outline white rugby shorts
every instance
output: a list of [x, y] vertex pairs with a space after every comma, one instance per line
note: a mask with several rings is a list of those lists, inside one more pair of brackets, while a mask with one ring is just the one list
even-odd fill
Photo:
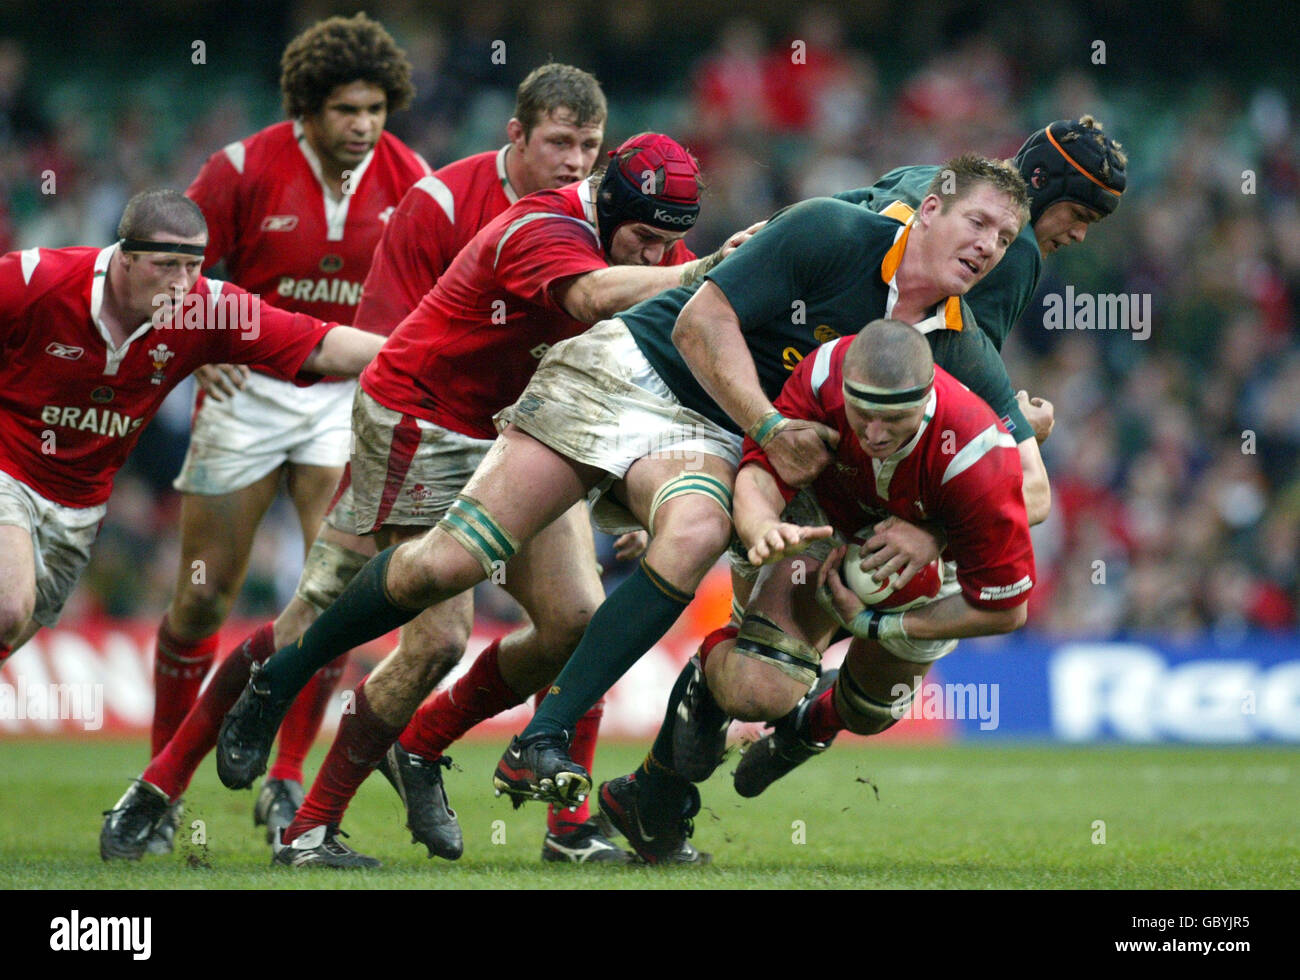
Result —
[[385, 525], [430, 526], [437, 524], [485, 457], [494, 440], [474, 438], [386, 407], [359, 388], [354, 401], [351, 427], [355, 437], [345, 486], [327, 515], [327, 522], [338, 530], [363, 536]]
[[242, 390], [220, 402], [201, 393], [197, 397], [189, 448], [180, 473], [173, 485], [179, 492], [206, 495], [223, 495], [245, 488], [286, 463], [331, 467], [343, 466], [347, 461], [351, 434], [351, 403], [357, 386], [354, 380], [328, 381], [302, 387], [253, 371]]
[[71, 508], [50, 501], [26, 484], [0, 471], [0, 524], [23, 527], [32, 538], [35, 562], [36, 596], [34, 619], [44, 627], [55, 625], [67, 600], [90, 559], [90, 552], [108, 505], [83, 508]]
[[[601, 321], [584, 333], [550, 348], [518, 401], [495, 416], [499, 430], [510, 423], [569, 459], [601, 469], [621, 480], [636, 460], [656, 454], [712, 455], [738, 466], [743, 437], [727, 431], [706, 417], [682, 405], [646, 359], [621, 319]], [[602, 531], [615, 534], [640, 525], [607, 495], [593, 505], [593, 515]]]

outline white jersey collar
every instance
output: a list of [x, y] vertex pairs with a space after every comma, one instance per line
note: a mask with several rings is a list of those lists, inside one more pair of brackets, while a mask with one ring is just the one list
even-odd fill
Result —
[[94, 325], [104, 342], [106, 351], [105, 374], [114, 375], [129, 351], [132, 342], [148, 332], [153, 326], [152, 319], [146, 320], [135, 329], [119, 347], [115, 347], [112, 335], [102, 320], [101, 314], [109, 267], [112, 257], [119, 249], [119, 243], [115, 242], [102, 250], [96, 256], [93, 271], [90, 305], [90, 316]]
[[300, 120], [294, 119], [293, 131], [298, 146], [316, 178], [322, 193], [322, 200], [327, 226], [327, 241], [339, 241], [343, 239], [349, 206], [353, 193], [360, 184], [375, 155], [375, 148], [368, 152], [361, 162], [352, 171], [345, 183], [344, 191], [340, 199], [335, 199], [331, 190], [323, 177], [323, 172], [320, 160], [310, 143]]
[[584, 215], [588, 222], [599, 231], [592, 184], [589, 177], [580, 179], [577, 195], [583, 207]]
[[519, 196], [509, 180], [506, 164], [506, 156], [512, 144], [507, 144], [498, 151], [496, 158], [497, 173], [503, 191], [509, 203], [513, 204], [519, 200]]

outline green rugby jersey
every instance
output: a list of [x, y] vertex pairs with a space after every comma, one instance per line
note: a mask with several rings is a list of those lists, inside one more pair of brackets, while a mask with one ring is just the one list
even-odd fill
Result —
[[[964, 298], [974, 315], [978, 326], [989, 336], [996, 350], [1000, 351], [1010, 331], [1031, 301], [1042, 272], [1042, 257], [1031, 223], [1027, 224], [1002, 259]], [[892, 203], [900, 201], [914, 209], [918, 207], [934, 177], [940, 172], [940, 166], [917, 166], [895, 168], [869, 187], [834, 194], [836, 199], [862, 205], [878, 213], [883, 212]]]
[[[778, 213], [765, 228], [708, 274], [734, 309], [754, 361], [761, 387], [769, 399], [776, 397], [794, 367], [820, 344], [858, 331], [865, 324], [886, 315], [891, 282], [902, 254], [902, 229], [898, 222], [865, 208], [826, 198], [807, 200]], [[1033, 434], [1020, 411], [1000, 356], [987, 336], [974, 326], [972, 312], [954, 297], [936, 307], [940, 326], [927, 334], [937, 361], [986, 401], [1020, 439]], [[740, 428], [704, 391], [670, 340], [679, 312], [698, 287], [679, 287], [646, 300], [620, 315], [648, 361], [682, 403], [734, 433]]]

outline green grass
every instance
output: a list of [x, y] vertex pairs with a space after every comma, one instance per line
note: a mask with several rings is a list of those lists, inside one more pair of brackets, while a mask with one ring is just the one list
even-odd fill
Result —
[[[114, 803], [144, 763], [144, 743], [0, 740], [0, 880], [6, 888], [132, 889], [452, 888], [456, 889], [653, 888], [1266, 889], [1300, 887], [1300, 854], [1294, 830], [1300, 806], [1300, 752], [1288, 748], [1208, 749], [1119, 747], [840, 745], [752, 801], [741, 800], [730, 787], [730, 762], [703, 788], [705, 809], [696, 820], [695, 844], [715, 855], [711, 867], [686, 869], [556, 867], [539, 862], [544, 813], [538, 804], [517, 811], [491, 794], [489, 776], [502, 745], [489, 740], [458, 745], [448, 790], [465, 830], [466, 853], [459, 862], [430, 861], [408, 840], [398, 800], [381, 776], [367, 781], [344, 823], [357, 849], [384, 860], [377, 872], [294, 871], [268, 867], [268, 849], [251, 825], [252, 794], [224, 791], [209, 759], [187, 794], [186, 821], [175, 856], [106, 865], [97, 856], [100, 813]], [[640, 744], [602, 745], [598, 775], [605, 778], [633, 768], [645, 750]], [[206, 845], [191, 843], [190, 821], [205, 823]], [[1095, 821], [1104, 821], [1105, 843], [1097, 843]]]

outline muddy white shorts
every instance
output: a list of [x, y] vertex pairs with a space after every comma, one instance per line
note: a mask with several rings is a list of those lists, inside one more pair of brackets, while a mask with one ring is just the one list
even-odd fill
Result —
[[0, 471], [0, 524], [23, 527], [32, 538], [35, 562], [36, 596], [34, 619], [43, 626], [52, 626], [57, 622], [62, 609], [89, 561], [90, 550], [107, 509], [106, 505], [83, 508], [71, 508], [52, 502], [27, 485]]
[[435, 526], [469, 480], [493, 444], [493, 440], [474, 438], [436, 425], [428, 421], [383, 406], [363, 390], [357, 390], [352, 416], [352, 430], [355, 436], [347, 477], [348, 483], [327, 516], [328, 524], [347, 533], [366, 535], [387, 524], [413, 526]]
[[198, 393], [189, 448], [179, 476], [172, 485], [180, 492], [207, 495], [222, 495], [246, 488], [286, 463], [332, 467], [347, 463], [351, 433], [351, 405], [356, 382], [351, 380], [329, 381], [303, 387], [251, 371], [244, 388], [222, 402]]
[[[659, 453], [716, 456], [738, 466], [743, 437], [726, 430], [704, 416], [682, 405], [648, 362], [621, 319], [599, 322], [586, 332], [549, 349], [519, 400], [495, 416], [499, 429], [511, 423], [569, 459], [601, 469], [620, 480], [636, 460]], [[599, 527], [610, 534], [628, 530], [631, 517], [607, 495], [592, 509]], [[621, 524], [614, 515], [619, 510], [625, 519]]]

